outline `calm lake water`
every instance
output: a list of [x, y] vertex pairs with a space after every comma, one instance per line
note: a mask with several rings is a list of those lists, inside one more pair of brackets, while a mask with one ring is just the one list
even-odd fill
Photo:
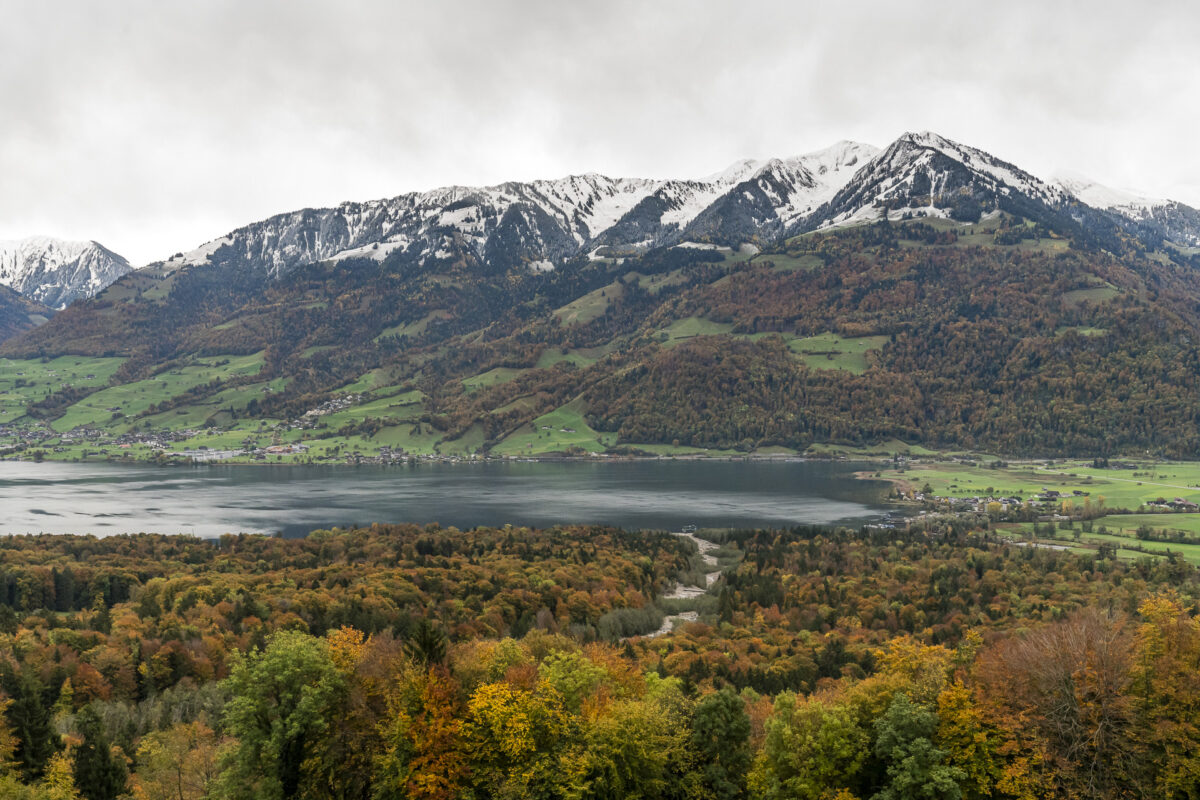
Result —
[[682, 525], [752, 527], [863, 522], [886, 515], [882, 483], [856, 480], [853, 473], [870, 465], [841, 462], [638, 461], [634, 462], [434, 463], [410, 467], [266, 467], [244, 466], [165, 467], [82, 464], [0, 462], [0, 534], [49, 532], [105, 535], [136, 532], [191, 533], [208, 538], [228, 532], [280, 532], [293, 537], [317, 528], [387, 522], [437, 522], [462, 528], [506, 524], [540, 526], [570, 523], [605, 523], [632, 529], [679, 529]]

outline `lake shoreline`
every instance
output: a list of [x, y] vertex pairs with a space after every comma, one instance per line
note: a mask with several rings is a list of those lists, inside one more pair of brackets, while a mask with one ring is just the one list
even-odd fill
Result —
[[628, 529], [677, 529], [693, 523], [702, 527], [790, 527], [807, 524], [855, 524], [887, 516], [895, 508], [883, 501], [886, 484], [861, 481], [851, 474], [867, 464], [793, 460], [665, 459], [646, 460], [505, 460], [420, 463], [419, 468], [396, 470], [378, 466], [271, 464], [288, 469], [255, 469], [239, 464], [192, 464], [190, 469], [163, 469], [135, 463], [0, 462], [0, 533], [56, 532], [109, 534], [144, 531], [191, 532], [205, 536], [238, 531], [283, 531], [286, 535], [321, 528], [403, 520], [434, 521], [462, 528], [506, 522], [516, 525], [605, 524]]
[[551, 463], [581, 463], [668, 462], [837, 463], [846, 462], [884, 464], [891, 463], [893, 459], [883, 456], [838, 456], [769, 454], [763, 455], [711, 455], [691, 454], [669, 455], [626, 455], [556, 456], [550, 455], [528, 456], [461, 456], [424, 454], [402, 459], [383, 461], [373, 458], [365, 458], [355, 463], [340, 461], [305, 462], [295, 460], [283, 461], [231, 458], [206, 460], [202, 459], [172, 460], [104, 458], [80, 460], [47, 458], [41, 459], [0, 457], [0, 463], [118, 465], [172, 468], [201, 466], [268, 467], [409, 467], [424, 464]]

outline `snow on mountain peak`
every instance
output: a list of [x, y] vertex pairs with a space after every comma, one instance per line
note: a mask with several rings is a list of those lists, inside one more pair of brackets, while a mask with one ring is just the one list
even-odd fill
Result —
[[931, 131], [906, 132], [860, 168], [810, 225], [818, 228], [857, 224], [879, 218], [886, 208], [889, 217], [922, 216], [949, 216], [965, 219], [1025, 197], [1049, 206], [1059, 206], [1067, 197], [1061, 190], [981, 150], [960, 144]]
[[451, 186], [374, 201], [286, 213], [239, 229], [171, 262], [175, 264], [223, 263], [261, 270], [275, 278], [300, 265], [323, 260], [392, 258], [416, 262], [462, 259], [501, 270], [534, 263], [553, 266], [603, 247], [640, 250], [692, 241], [734, 245], [756, 238], [878, 219], [885, 208], [890, 216], [946, 216], [965, 220], [1003, 207], [1021, 215], [1064, 206], [1074, 194], [1059, 184], [1049, 184], [1004, 161], [930, 131], [906, 132], [884, 149], [844, 140], [808, 154], [765, 160], [745, 158], [701, 179], [612, 178], [595, 172], [484, 187]]
[[79, 298], [91, 297], [132, 269], [127, 260], [93, 241], [68, 241], [45, 236], [33, 236], [24, 239], [0, 242], [0, 284], [10, 287], [25, 296], [54, 308], [62, 308]]
[[952, 149], [960, 147], [957, 143], [932, 131], [924, 130], [925, 131], [908, 132], [904, 133], [897, 141], [904, 141], [918, 146], [927, 147], [932, 147], [938, 149]]
[[740, 182], [761, 169], [768, 162], [756, 159], [747, 158], [737, 160], [722, 170], [693, 180], [700, 183], [723, 185], [728, 185]]
[[1105, 186], [1081, 174], [1063, 170], [1052, 177], [1052, 181], [1068, 193], [1086, 204], [1099, 209], [1148, 210], [1168, 204], [1168, 200], [1151, 198], [1126, 190]]
[[823, 175], [829, 172], [846, 173], [846, 179], [865, 163], [878, 155], [881, 150], [872, 145], [846, 140], [842, 140], [826, 148], [798, 157], [806, 162], [814, 173]]

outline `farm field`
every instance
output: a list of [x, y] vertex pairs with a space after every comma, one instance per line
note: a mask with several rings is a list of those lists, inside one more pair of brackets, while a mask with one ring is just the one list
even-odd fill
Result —
[[[1165, 557], [1171, 553], [1200, 566], [1200, 545], [1161, 542], [1136, 539], [1131, 528], [1126, 534], [1100, 532], [1101, 526], [1113, 531], [1109, 522], [1113, 517], [1094, 519], [1092, 532], [1083, 530], [1081, 523], [1076, 522], [1072, 530], [1054, 528], [1053, 535], [1046, 535], [1047, 525], [1039, 525], [1040, 531], [1035, 535], [1033, 523], [1000, 523], [995, 526], [996, 531], [1009, 534], [1026, 541], [1036, 539], [1041, 542], [1063, 547], [1073, 552], [1095, 552], [1097, 546], [1102, 543], [1116, 545], [1117, 557], [1123, 559], [1154, 558]], [[1128, 515], [1118, 515], [1117, 519]]]
[[1097, 529], [1102, 526], [1122, 536], [1134, 536], [1139, 527], [1147, 526], [1157, 531], [1180, 532], [1188, 536], [1200, 536], [1200, 513], [1156, 513], [1149, 514], [1110, 515], [1096, 519], [1094, 523]]
[[588, 452], [601, 452], [616, 442], [616, 433], [599, 433], [588, 426], [583, 415], [585, 410], [581, 400], [575, 400], [534, 420], [531, 424], [522, 427], [495, 446], [492, 452], [499, 455], [534, 455], [564, 452], [571, 448], [578, 448]]
[[794, 353], [798, 354], [806, 365], [814, 369], [841, 369], [856, 374], [861, 374], [869, 368], [868, 355], [870, 351], [881, 349], [888, 340], [887, 336], [844, 337], [830, 332], [810, 337], [789, 340], [789, 347]]
[[558, 309], [553, 313], [560, 323], [566, 325], [587, 323], [603, 315], [608, 309], [610, 302], [621, 297], [624, 292], [624, 286], [618, 282], [614, 282], [586, 294]]
[[658, 333], [658, 340], [664, 347], [672, 347], [681, 342], [700, 336], [708, 336], [730, 334], [733, 326], [727, 323], [721, 323], [699, 317], [688, 317], [673, 322]]
[[919, 489], [928, 484], [936, 495], [957, 497], [1014, 495], [1024, 497], [1049, 489], [1070, 493], [1076, 490], [1085, 491], [1092, 503], [1098, 503], [1101, 497], [1105, 508], [1135, 510], [1147, 502], [1178, 497], [1200, 503], [1200, 462], [1182, 462], [1140, 465], [1131, 469], [1095, 469], [1087, 462], [1047, 465], [1036, 462], [1013, 462], [1003, 469], [986, 466], [988, 457], [982, 457], [979, 463], [939, 462], [909, 464], [900, 470], [893, 467], [881, 470], [881, 477]]
[[699, 336], [726, 335], [749, 340], [757, 340], [770, 336], [781, 336], [798, 359], [813, 369], [841, 369], [857, 374], [865, 372], [869, 366], [868, 353], [883, 347], [889, 339], [884, 336], [846, 337], [831, 333], [824, 333], [808, 337], [797, 337], [793, 334], [766, 333], [746, 334], [733, 333], [733, 325], [693, 316], [677, 320], [658, 332], [658, 341], [667, 348]]
[[131, 417], [174, 397], [196, 386], [216, 380], [225, 380], [237, 376], [253, 375], [259, 371], [263, 363], [262, 352], [247, 356], [220, 356], [198, 359], [191, 365], [166, 371], [150, 378], [104, 389], [92, 394], [68, 408], [65, 414], [53, 423], [54, 431], [65, 432], [82, 425], [100, 426], [124, 417]]
[[905, 455], [910, 456], [933, 456], [946, 455], [920, 445], [907, 443], [896, 439], [892, 439], [873, 446], [856, 446], [827, 443], [814, 443], [805, 451], [805, 455], [854, 458], [877, 458], [883, 456]]
[[521, 368], [497, 367], [477, 375], [463, 379], [462, 383], [468, 390], [472, 390], [510, 381], [524, 374], [528, 370]]
[[560, 348], [547, 348], [542, 353], [535, 365], [539, 369], [548, 369], [560, 363], [568, 363], [578, 367], [586, 367], [596, 363], [604, 354], [603, 348], [593, 348], [571, 349], [564, 353]]
[[25, 415], [27, 404], [37, 401], [67, 384], [77, 387], [98, 387], [106, 385], [111, 377], [126, 359], [120, 358], [92, 358], [76, 356], [64, 356], [59, 358], [44, 360], [37, 359], [17, 360], [0, 358], [0, 425]]

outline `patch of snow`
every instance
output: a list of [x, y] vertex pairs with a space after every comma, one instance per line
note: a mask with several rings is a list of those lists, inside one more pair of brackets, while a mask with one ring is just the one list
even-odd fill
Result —
[[470, 233], [483, 232], [483, 223], [480, 217], [480, 210], [475, 206], [466, 206], [452, 210], [442, 211], [438, 217], [437, 226], [442, 227], [447, 227]]
[[710, 243], [701, 243], [690, 241], [684, 241], [677, 244], [675, 247], [728, 252], [731, 252], [731, 248], [726, 246], [721, 246]]
[[1098, 209], [1129, 211], [1148, 211], [1169, 204], [1169, 200], [1146, 197], [1131, 191], [1102, 185], [1087, 177], [1077, 173], [1063, 172], [1053, 177], [1052, 181], [1064, 190], [1086, 204]]
[[727, 185], [739, 183], [760, 170], [765, 162], [749, 158], [739, 160], [722, 170], [695, 180], [700, 183]]
[[529, 263], [529, 268], [535, 272], [547, 272], [555, 270], [555, 265], [551, 262], [547, 260], [539, 260], [537, 261], [533, 261]]
[[227, 235], [206, 243], [193, 250], [171, 258], [170, 261], [181, 261], [186, 264], [197, 265], [207, 263], [210, 257], [219, 249], [224, 246], [234, 244], [232, 236]]
[[929, 218], [950, 219], [948, 210], [930, 206], [922, 206], [918, 207], [908, 207], [890, 210], [887, 218], [891, 221], [903, 220], [907, 214], [911, 219]]
[[351, 258], [370, 258], [381, 263], [388, 255], [399, 249], [403, 249], [409, 243], [407, 239], [403, 240], [374, 243], [344, 250], [330, 257], [330, 261], [339, 261]]

